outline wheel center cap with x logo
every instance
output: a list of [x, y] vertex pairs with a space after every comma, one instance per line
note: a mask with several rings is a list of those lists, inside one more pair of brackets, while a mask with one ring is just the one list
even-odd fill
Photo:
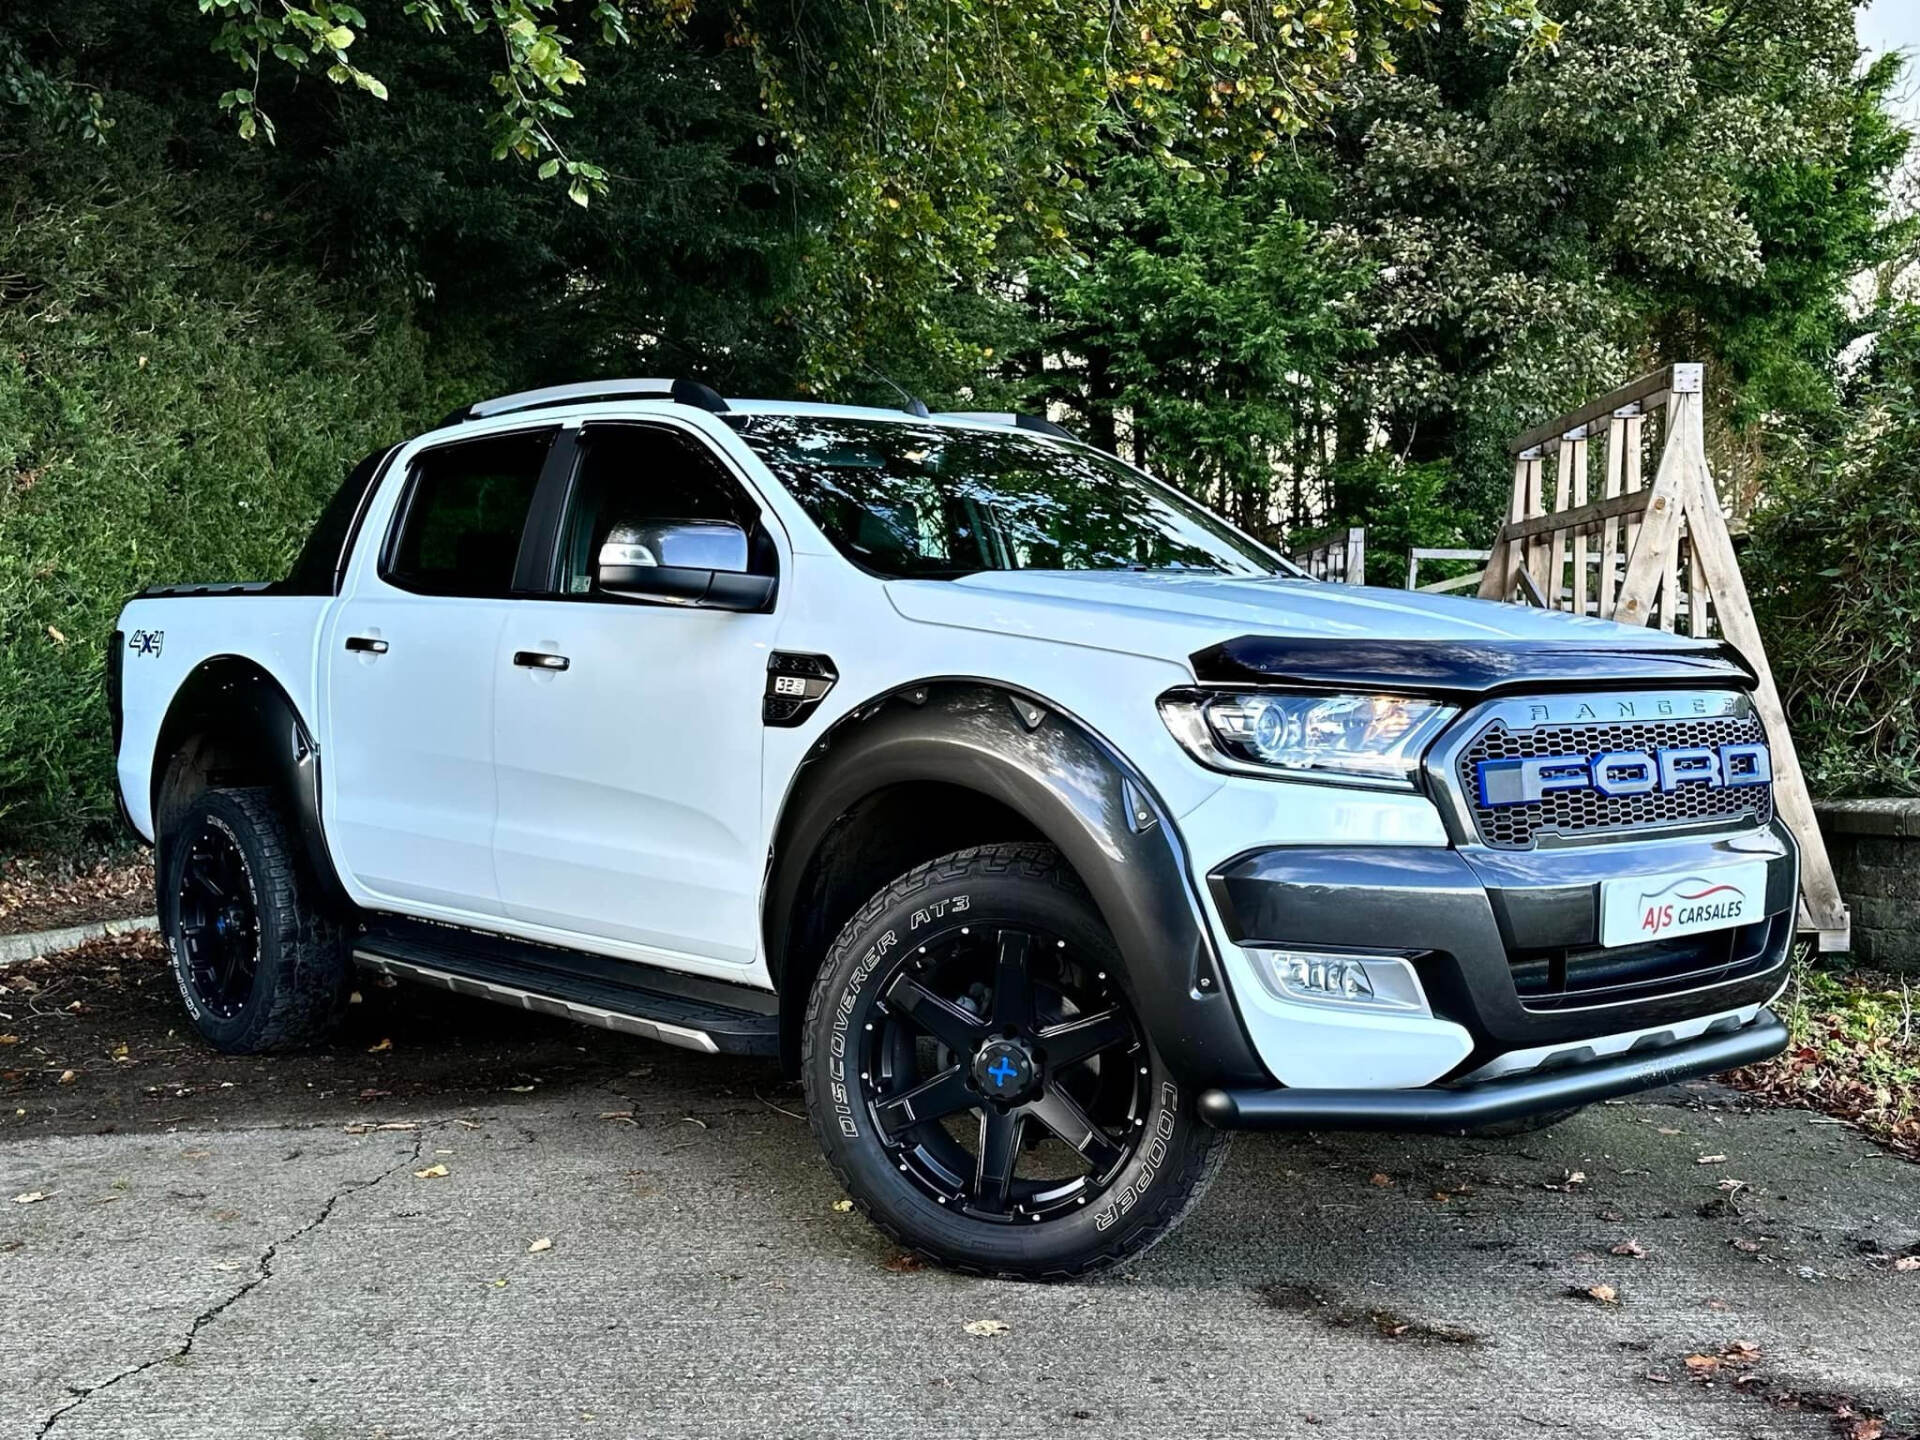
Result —
[[995, 1039], [983, 1045], [976, 1055], [972, 1068], [974, 1081], [980, 1092], [992, 1099], [1014, 1102], [1024, 1099], [1033, 1087], [1036, 1074], [1036, 1066], [1026, 1046], [1017, 1040]]

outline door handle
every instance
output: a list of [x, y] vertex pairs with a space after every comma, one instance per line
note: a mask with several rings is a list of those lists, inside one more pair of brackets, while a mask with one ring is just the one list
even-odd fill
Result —
[[567, 670], [571, 664], [569, 658], [563, 655], [523, 650], [515, 652], [513, 659], [514, 665], [524, 668], [559, 672]]
[[361, 652], [373, 654], [386, 654], [390, 648], [387, 640], [364, 636], [349, 636], [345, 642], [345, 649], [351, 652]]

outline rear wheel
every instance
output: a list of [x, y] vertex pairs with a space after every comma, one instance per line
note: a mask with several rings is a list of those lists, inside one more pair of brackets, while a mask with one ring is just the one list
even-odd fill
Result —
[[165, 841], [158, 877], [160, 919], [176, 983], [196, 1029], [217, 1048], [237, 1054], [307, 1045], [325, 1037], [343, 1013], [350, 987], [350, 962], [345, 932], [314, 894], [315, 889], [271, 790], [248, 788], [208, 790], [196, 799]]
[[1119, 953], [1091, 900], [1052, 848], [1022, 843], [963, 851], [919, 867], [877, 895], [842, 930], [815, 983], [803, 1040], [803, 1072], [812, 1124], [837, 1174], [868, 1217], [901, 1243], [954, 1269], [1027, 1278], [1064, 1278], [1102, 1268], [1146, 1250], [1197, 1201], [1224, 1155], [1228, 1138], [1199, 1121], [1188, 1096], [1161, 1064], [1120, 980]]

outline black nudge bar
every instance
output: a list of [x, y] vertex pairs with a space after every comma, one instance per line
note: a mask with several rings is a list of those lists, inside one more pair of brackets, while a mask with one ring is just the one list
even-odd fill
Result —
[[1771, 1011], [1762, 1010], [1753, 1022], [1737, 1030], [1715, 1032], [1657, 1048], [1643, 1048], [1583, 1064], [1454, 1087], [1373, 1090], [1341, 1089], [1208, 1090], [1198, 1098], [1201, 1116], [1218, 1128], [1230, 1130], [1366, 1130], [1452, 1132], [1574, 1107], [1732, 1069], [1770, 1058], [1787, 1048], [1789, 1030]]

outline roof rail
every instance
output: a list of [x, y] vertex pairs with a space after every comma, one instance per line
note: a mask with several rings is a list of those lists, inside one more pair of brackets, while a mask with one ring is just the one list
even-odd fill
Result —
[[442, 426], [526, 411], [585, 402], [644, 399], [668, 399], [719, 414], [730, 409], [725, 399], [709, 386], [687, 379], [648, 378], [603, 380], [572, 383], [519, 392], [484, 400], [453, 410], [442, 422]]
[[1060, 439], [1078, 441], [1079, 437], [1064, 427], [1042, 417], [1011, 412], [960, 411], [956, 412], [943, 412], [931, 418], [950, 420], [963, 420], [994, 424], [1019, 429]]

